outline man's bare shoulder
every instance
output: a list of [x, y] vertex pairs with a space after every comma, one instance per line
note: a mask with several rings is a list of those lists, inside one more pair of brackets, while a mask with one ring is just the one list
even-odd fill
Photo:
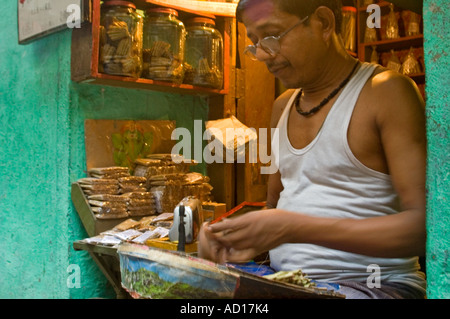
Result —
[[420, 96], [416, 83], [409, 77], [400, 73], [380, 66], [375, 71], [373, 75], [366, 84], [365, 93], [370, 97], [385, 100], [389, 100], [397, 96], [401, 98], [406, 96], [413, 98], [420, 98]]
[[417, 111], [421, 112], [424, 108], [424, 101], [417, 86], [413, 80], [409, 77], [392, 70], [380, 67], [375, 70], [373, 75], [366, 84], [361, 95], [365, 105], [371, 105], [373, 111], [380, 115], [390, 116], [394, 112], [405, 112]]

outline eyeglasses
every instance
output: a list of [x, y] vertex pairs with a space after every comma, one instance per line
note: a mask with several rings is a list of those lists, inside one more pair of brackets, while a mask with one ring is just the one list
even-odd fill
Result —
[[262, 39], [254, 45], [248, 45], [244, 51], [245, 54], [255, 61], [258, 60], [256, 55], [258, 47], [263, 50], [272, 57], [276, 56], [280, 51], [281, 47], [280, 43], [280, 39], [283, 37], [296, 27], [305, 22], [309, 17], [309, 15], [299, 22], [285, 31], [281, 34], [277, 36], [269, 36]]

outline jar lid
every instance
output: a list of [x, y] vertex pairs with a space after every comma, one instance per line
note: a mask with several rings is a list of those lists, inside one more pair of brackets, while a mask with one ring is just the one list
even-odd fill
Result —
[[201, 23], [210, 24], [214, 26], [215, 26], [215, 21], [213, 19], [201, 17], [196, 17], [189, 19], [186, 23], [186, 24]]
[[342, 11], [346, 11], [357, 12], [357, 11], [356, 7], [348, 6], [343, 6], [342, 9]]
[[174, 15], [178, 17], [178, 13], [175, 9], [159, 7], [157, 8], [151, 8], [146, 11], [149, 13], [166, 13]]
[[114, 0], [108, 0], [103, 3], [104, 6], [125, 6], [130, 7], [134, 9], [136, 9], [136, 7], [134, 3], [128, 1]]

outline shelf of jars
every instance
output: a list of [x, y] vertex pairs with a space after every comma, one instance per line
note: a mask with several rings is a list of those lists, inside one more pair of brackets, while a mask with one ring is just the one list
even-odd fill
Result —
[[[387, 1], [376, 1], [358, 0], [358, 56], [360, 60], [365, 61], [378, 63], [386, 67], [392, 68], [409, 76], [418, 83], [421, 84], [425, 82], [425, 74], [423, 56], [423, 29], [421, 16], [411, 11], [402, 9]], [[368, 19], [374, 22], [374, 11], [367, 12], [368, 5], [375, 4], [380, 8], [380, 26], [377, 28], [369, 28], [367, 23]]]
[[[149, 0], [119, 1], [109, 0], [107, 7], [102, 0], [92, 0], [91, 7], [91, 21], [78, 29], [73, 29], [72, 40], [71, 75], [73, 81], [81, 83], [88, 83], [112, 86], [195, 95], [225, 95], [229, 93], [230, 81], [233, 31], [232, 27], [236, 5], [234, 3], [185, 0], [181, 1]], [[185, 22], [194, 20], [202, 22], [201, 26], [208, 22], [208, 30], [213, 29], [215, 38], [218, 33], [220, 39], [214, 38], [215, 43], [220, 43], [220, 49], [216, 44], [214, 52], [221, 50], [220, 61], [216, 62], [217, 68], [212, 68], [211, 61], [196, 65], [197, 69], [189, 66], [184, 60], [174, 67], [175, 60], [173, 52], [163, 57], [161, 52], [168, 52], [164, 46], [159, 48], [153, 47], [145, 49], [143, 42], [141, 48], [134, 43], [133, 30], [129, 25], [127, 31], [123, 31], [130, 37], [131, 45], [127, 42], [128, 47], [119, 45], [122, 36], [120, 26], [121, 22], [113, 16], [114, 28], [106, 31], [104, 24], [112, 19], [105, 18], [105, 8], [114, 5], [123, 6], [123, 3], [131, 3], [130, 9], [126, 7], [127, 13], [136, 11], [142, 19], [141, 26], [135, 27], [145, 29], [145, 20], [148, 12], [172, 12], [173, 18], [186, 30]], [[134, 60], [121, 56], [121, 60], [117, 59], [118, 52], [131, 52], [137, 56], [131, 56]], [[108, 41], [113, 41], [116, 56], [108, 55], [109, 45]], [[146, 65], [146, 57], [152, 55], [152, 62], [158, 61], [158, 65]], [[153, 34], [146, 37], [152, 39], [152, 45], [156, 46], [153, 37], [157, 36]], [[192, 80], [193, 70], [201, 75]], [[154, 58], [155, 52], [160, 52], [161, 56]], [[168, 57], [172, 61], [172, 65], [167, 65]], [[162, 72], [168, 75], [170, 70], [170, 76], [161, 77]], [[140, 60], [139, 71], [137, 65], [136, 60]], [[117, 71], [117, 64], [122, 68]], [[163, 37], [165, 32], [160, 32]]]

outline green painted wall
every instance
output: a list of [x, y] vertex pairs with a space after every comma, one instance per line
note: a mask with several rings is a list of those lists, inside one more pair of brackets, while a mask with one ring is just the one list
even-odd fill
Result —
[[[70, 98], [71, 102], [70, 113], [70, 133], [69, 178], [72, 183], [85, 175], [86, 168], [85, 164], [86, 160], [84, 144], [84, 119], [118, 119], [145, 120], [164, 119], [175, 120], [178, 127], [184, 127], [193, 132], [193, 120], [206, 120], [208, 111], [207, 103], [204, 98], [173, 94], [166, 94], [149, 91], [124, 89], [93, 85], [72, 83], [70, 87]], [[82, 272], [82, 282], [88, 283], [79, 289], [71, 289], [71, 298], [102, 297], [114, 297], [113, 290], [92, 261], [88, 253], [84, 252], [76, 252], [70, 250], [70, 263], [80, 265]], [[71, 235], [69, 239], [72, 242], [78, 239], [87, 237], [76, 212], [72, 210], [69, 215], [71, 227], [70, 226]], [[205, 175], [206, 171], [202, 164], [195, 169]]]
[[450, 7], [448, 0], [424, 0], [425, 39], [424, 50], [426, 56], [425, 60], [426, 64], [428, 133], [429, 148], [428, 175], [428, 209], [427, 228], [428, 232], [427, 251], [427, 270], [428, 298], [432, 299], [439, 298], [450, 298], [450, 182], [450, 111], [449, 107], [450, 79], [449, 75], [450, 63], [449, 55], [450, 49], [449, 23]]
[[[130, 90], [74, 83], [70, 81], [71, 30], [62, 31], [27, 45], [17, 45], [17, 1], [8, 1], [3, 4], [3, 17], [0, 21], [0, 272], [0, 298], [70, 298], [115, 297], [114, 292], [97, 266], [85, 252], [74, 252], [72, 242], [87, 236], [70, 199], [70, 184], [85, 175], [84, 119], [163, 119], [175, 120], [178, 126], [192, 128], [194, 119], [206, 120], [208, 111], [206, 98], [136, 90]], [[71, 264], [80, 266], [80, 288], [67, 288], [67, 278], [73, 273], [67, 271]], [[198, 170], [205, 173], [205, 168], [201, 165]]]
[[69, 154], [68, 150], [69, 79], [70, 75], [67, 71], [70, 60], [70, 32], [64, 32], [27, 46], [17, 46], [17, 1], [9, 1], [3, 4], [4, 15], [0, 22], [0, 198], [0, 298], [66, 298], [70, 296], [65, 284], [69, 248], [68, 215], [70, 211], [70, 204], [67, 200]]

